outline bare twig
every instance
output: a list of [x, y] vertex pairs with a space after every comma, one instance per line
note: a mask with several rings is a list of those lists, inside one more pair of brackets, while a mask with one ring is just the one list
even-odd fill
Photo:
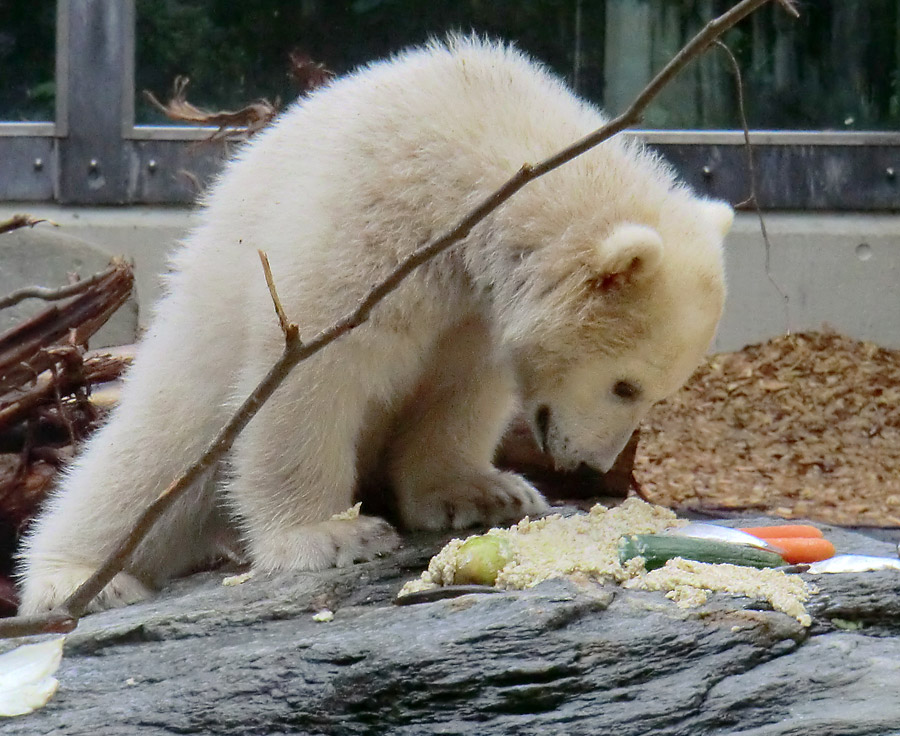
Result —
[[719, 38], [715, 43], [726, 55], [730, 63], [735, 79], [739, 117], [742, 124], [748, 171], [750, 193], [746, 199], [736, 204], [735, 208], [742, 208], [748, 206], [755, 206], [759, 212], [756, 184], [755, 155], [751, 144], [749, 127], [745, 104], [745, 93], [742, 75], [738, 61], [729, 47]]
[[290, 340], [292, 335], [299, 337], [299, 329], [297, 325], [289, 321], [278, 296], [267, 254], [262, 250], [258, 250], [258, 254], [263, 268], [266, 281], [281, 328], [285, 336], [286, 340]]
[[34, 379], [34, 385], [13, 394], [0, 394], [0, 432], [25, 418], [33, 409], [49, 402], [58, 390], [61, 395], [68, 395], [82, 385], [91, 385], [119, 378], [131, 362], [129, 358], [100, 354], [86, 357], [82, 366], [77, 373], [84, 373], [79, 376], [65, 366], [58, 377], [48, 369]]
[[35, 218], [29, 215], [21, 214], [16, 214], [6, 220], [0, 222], [0, 234], [7, 233], [25, 227], [33, 227], [39, 223], [46, 222], [58, 228], [58, 224], [46, 219]]
[[789, 295], [784, 291], [774, 277], [771, 270], [771, 245], [757, 192], [757, 180], [755, 164], [755, 157], [751, 141], [748, 121], [746, 113], [743, 79], [738, 61], [731, 50], [725, 43], [718, 39], [715, 43], [726, 54], [735, 77], [736, 89], [739, 113], [743, 129], [750, 190], [749, 196], [736, 207], [753, 206], [759, 221], [761, 234], [764, 242], [764, 268], [766, 276], [781, 298], [785, 313], [786, 332], [790, 333]]
[[52, 611], [46, 614], [27, 616], [19, 616], [0, 619], [0, 638], [10, 638], [52, 633], [63, 634], [71, 632], [77, 628], [78, 618], [63, 612]]
[[113, 259], [111, 266], [97, 281], [74, 297], [72, 301], [61, 306], [53, 305], [0, 335], [0, 391], [18, 386], [27, 375], [45, 370], [55, 359], [44, 350], [48, 345], [67, 339], [81, 345], [104, 324], [111, 316], [130, 296], [134, 278], [131, 266], [120, 259]]
[[[503, 185], [485, 198], [450, 230], [411, 253], [365, 295], [352, 311], [304, 344], [297, 334], [286, 333], [284, 352], [264, 378], [208, 446], [200, 458], [162, 492], [142, 513], [127, 535], [92, 576], [57, 609], [48, 614], [58, 621], [81, 617], [90, 602], [125, 566], [130, 555], [164, 511], [209, 469], [228, 453], [238, 435], [280, 385], [294, 367], [367, 320], [373, 308], [418, 267], [465, 238], [475, 226], [532, 180], [555, 169], [640, 120], [643, 111], [664, 86], [694, 58], [700, 55], [722, 34], [753, 11], [772, 0], [744, 0], [707, 24], [653, 79], [625, 112], [596, 131], [535, 166], [525, 165]], [[0, 637], [8, 636], [6, 622], [0, 619]], [[34, 617], [35, 626], [45, 626], [47, 617]], [[22, 627], [12, 618], [9, 624], [22, 634]]]
[[778, 4], [790, 15], [796, 19], [800, 17], [800, 13], [796, 8], [794, 0], [777, 0]]
[[178, 169], [177, 174], [185, 179], [195, 196], [200, 194], [203, 190], [203, 186], [196, 174], [185, 169]]
[[274, 105], [267, 100], [261, 99], [235, 111], [225, 111], [211, 112], [197, 107], [186, 100], [186, 89], [189, 83], [189, 78], [180, 75], [174, 81], [172, 95], [168, 103], [162, 104], [150, 91], [144, 90], [143, 95], [145, 99], [172, 120], [202, 125], [215, 126], [219, 129], [210, 136], [210, 140], [231, 137], [235, 134], [249, 137], [269, 124], [278, 112], [278, 104]]
[[293, 49], [289, 54], [290, 67], [289, 72], [290, 76], [300, 89], [302, 94], [307, 94], [324, 85], [334, 78], [335, 74], [321, 63], [316, 62], [308, 55], [298, 49]]
[[63, 405], [63, 396], [60, 390], [60, 372], [56, 364], [54, 363], [49, 366], [49, 370], [53, 378], [52, 384], [53, 394], [59, 417], [63, 422], [69, 437], [69, 442], [73, 447], [76, 443], [77, 439], [75, 428], [71, 418]]
[[35, 298], [47, 301], [55, 301], [79, 294], [89, 289], [95, 284], [103, 280], [120, 267], [115, 265], [88, 278], [63, 287], [53, 289], [37, 286], [24, 287], [0, 299], [0, 309], [11, 307], [29, 298]]

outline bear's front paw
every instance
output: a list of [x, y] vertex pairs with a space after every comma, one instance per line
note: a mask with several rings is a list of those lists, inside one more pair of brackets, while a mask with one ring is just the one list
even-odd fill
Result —
[[409, 529], [428, 529], [432, 530], [448, 528], [459, 529], [479, 525], [496, 526], [517, 521], [525, 516], [543, 513], [548, 509], [548, 504], [541, 494], [523, 478], [515, 474], [492, 469], [486, 472], [468, 471], [447, 477], [433, 479], [419, 489], [408, 489], [399, 493], [400, 513], [404, 523]]
[[[48, 612], [62, 603], [96, 570], [87, 566], [73, 565], [42, 573], [30, 572], [25, 577], [19, 610], [19, 615], [34, 615]], [[148, 587], [128, 573], [120, 572], [90, 603], [86, 609], [89, 614], [113, 608], [125, 606], [149, 598], [152, 594]]]
[[368, 516], [361, 516], [351, 519], [336, 519], [294, 527], [275, 529], [266, 529], [260, 533], [249, 532], [250, 552], [254, 568], [264, 571], [290, 570], [315, 571], [335, 567], [343, 567], [359, 561], [367, 561], [393, 550], [399, 545], [400, 539], [393, 527], [381, 518]]

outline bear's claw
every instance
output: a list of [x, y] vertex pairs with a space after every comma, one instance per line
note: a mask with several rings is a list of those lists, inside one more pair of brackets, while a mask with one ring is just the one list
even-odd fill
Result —
[[492, 469], [489, 473], [471, 472], [446, 479], [436, 480], [427, 487], [413, 494], [407, 493], [401, 511], [405, 526], [412, 529], [458, 529], [482, 525], [493, 526], [517, 521], [525, 516], [543, 513], [548, 509], [548, 504], [541, 494], [523, 478], [515, 474]]
[[367, 561], [393, 550], [399, 545], [400, 539], [393, 527], [380, 517], [360, 516], [353, 519], [336, 519], [278, 530], [264, 530], [251, 534], [251, 552], [254, 568], [268, 572], [282, 570], [311, 571], [322, 570], [332, 567], [343, 567], [359, 561]]

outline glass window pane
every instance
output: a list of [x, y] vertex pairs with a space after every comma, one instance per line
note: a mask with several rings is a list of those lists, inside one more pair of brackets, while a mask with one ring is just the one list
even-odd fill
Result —
[[55, 87], [55, 48], [56, 0], [0, 0], [0, 120], [6, 122], [29, 121], [50, 121], [54, 119]]
[[[586, 96], [619, 112], [651, 77], [704, 22], [733, 4], [732, 0], [368, 0], [257, 0], [238, 4], [229, 0], [137, 0], [136, 121], [163, 123], [165, 119], [140, 96], [145, 88], [164, 99], [178, 74], [191, 77], [188, 100], [212, 109], [233, 109], [259, 97], [289, 101], [299, 93], [289, 76], [289, 54], [297, 51], [341, 74], [357, 65], [451, 30], [474, 31], [513, 40], [564, 76]], [[795, 21], [773, 3], [726, 36], [743, 69], [749, 123], [755, 129], [896, 129], [900, 116], [898, 57], [900, 53], [900, 4], [895, 0], [821, 0], [799, 4], [802, 17]], [[647, 113], [643, 128], [740, 128], [734, 79], [725, 54], [715, 49], [684, 72]]]
[[[290, 101], [299, 94], [289, 75], [289, 56], [292, 50], [341, 73], [453, 29], [472, 30], [515, 40], [523, 47], [564, 73], [571, 69], [575, 45], [575, 3], [571, 0], [354, 0], [349, 2], [330, 0], [257, 0], [251, 3], [237, 3], [226, 0], [137, 0], [136, 119], [138, 123], [163, 121], [163, 117], [142, 98], [141, 91], [149, 88], [158, 98], [168, 94], [176, 75], [186, 75], [192, 79], [187, 98], [197, 105], [216, 108], [234, 108], [260, 97]], [[584, 24], [603, 15], [603, 2], [588, 2]], [[602, 28], [594, 23], [590, 32], [595, 36]], [[602, 61], [602, 54], [592, 54], [587, 56]]]
[[[900, 5], [894, 0], [821, 0], [796, 3], [802, 17], [793, 19], [773, 2], [728, 33], [724, 40], [737, 57], [745, 84], [745, 101], [751, 129], [896, 130], [900, 121], [900, 102], [898, 98], [898, 57], [900, 53]], [[621, 109], [650, 78], [650, 70], [656, 70], [710, 18], [734, 4], [729, 0], [697, 0], [674, 3], [663, 0], [607, 0], [605, 102], [612, 109]], [[724, 52], [716, 48], [694, 63], [662, 93], [645, 118], [645, 127], [674, 128], [740, 128], [735, 80]]]

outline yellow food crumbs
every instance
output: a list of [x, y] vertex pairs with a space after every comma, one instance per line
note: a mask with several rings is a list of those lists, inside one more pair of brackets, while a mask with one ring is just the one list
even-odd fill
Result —
[[[701, 563], [677, 559], [669, 562], [661, 569], [648, 573], [644, 570], [642, 557], [631, 559], [623, 565], [618, 562], [618, 543], [622, 536], [634, 534], [651, 534], [687, 524], [668, 509], [631, 498], [612, 509], [596, 504], [588, 513], [566, 517], [556, 514], [536, 520], [525, 519], [509, 529], [492, 529], [486, 534], [499, 536], [508, 544], [512, 559], [498, 572], [494, 587], [508, 590], [529, 588], [549, 579], [563, 577], [616, 582], [632, 589], [664, 591], [669, 599], [683, 607], [703, 605], [712, 591], [726, 592], [768, 601], [774, 609], [795, 617], [804, 627], [812, 623], [803, 605], [811, 591], [800, 577], [769, 569], [764, 570], [734, 565]], [[419, 578], [404, 585], [401, 595], [453, 584], [459, 549], [466, 540], [452, 539], [430, 562], [428, 568]]]
[[[401, 595], [422, 591], [454, 583], [454, 574], [457, 563], [457, 553], [464, 540], [456, 538], [446, 544], [430, 561], [427, 570], [422, 573], [420, 578], [407, 582], [400, 591]], [[487, 534], [501, 533], [502, 530], [491, 529]]]
[[566, 517], [555, 515], [532, 521], [525, 519], [509, 531], [510, 541], [515, 543], [513, 560], [499, 572], [495, 585], [506, 590], [528, 588], [551, 578], [575, 575], [596, 580], [606, 579], [621, 582], [629, 577], [629, 573], [618, 561], [618, 541], [624, 533], [646, 534], [660, 532], [669, 527], [684, 524], [670, 510], [635, 499], [629, 499], [619, 506], [609, 509], [599, 504], [594, 506], [589, 513]]
[[360, 514], [361, 502], [358, 502], [353, 506], [342, 512], [334, 514], [330, 517], [330, 520], [353, 520], [358, 518]]
[[321, 623], [326, 622], [331, 622], [334, 618], [334, 612], [328, 609], [322, 609], [312, 616], [313, 621]]
[[641, 590], [669, 591], [665, 595], [683, 607], [691, 607], [704, 603], [708, 594], [714, 591], [723, 592], [769, 602], [773, 609], [787, 614], [795, 618], [804, 626], [811, 625], [811, 619], [802, 604], [809, 599], [811, 590], [799, 576], [772, 569], [761, 569], [729, 564], [713, 564], [675, 558], [669, 561], [661, 568], [626, 581], [624, 587]]
[[679, 607], [684, 608], [696, 607], [704, 604], [707, 602], [710, 591], [688, 585], [676, 585], [673, 589], [668, 591], [665, 595], [666, 598], [676, 603]]
[[[630, 570], [643, 568], [629, 560], [625, 569], [619, 562], [617, 548], [619, 538], [625, 533], [656, 533], [669, 527], [685, 525], [670, 510], [633, 498], [610, 510], [598, 503], [588, 513], [566, 517], [556, 514], [536, 520], [524, 519], [509, 529], [491, 529], [487, 534], [501, 537], [510, 547], [512, 560], [499, 571], [494, 587], [506, 589], [520, 589], [532, 587], [548, 579], [570, 575], [580, 575], [589, 579], [622, 581], [631, 576]], [[406, 584], [400, 594], [454, 584], [454, 574], [457, 564], [457, 553], [465, 540], [453, 539], [431, 560], [427, 570], [419, 578]]]
[[225, 577], [222, 581], [222, 586], [234, 586], [242, 584], [250, 580], [254, 574], [252, 570], [244, 573], [232, 576]]

